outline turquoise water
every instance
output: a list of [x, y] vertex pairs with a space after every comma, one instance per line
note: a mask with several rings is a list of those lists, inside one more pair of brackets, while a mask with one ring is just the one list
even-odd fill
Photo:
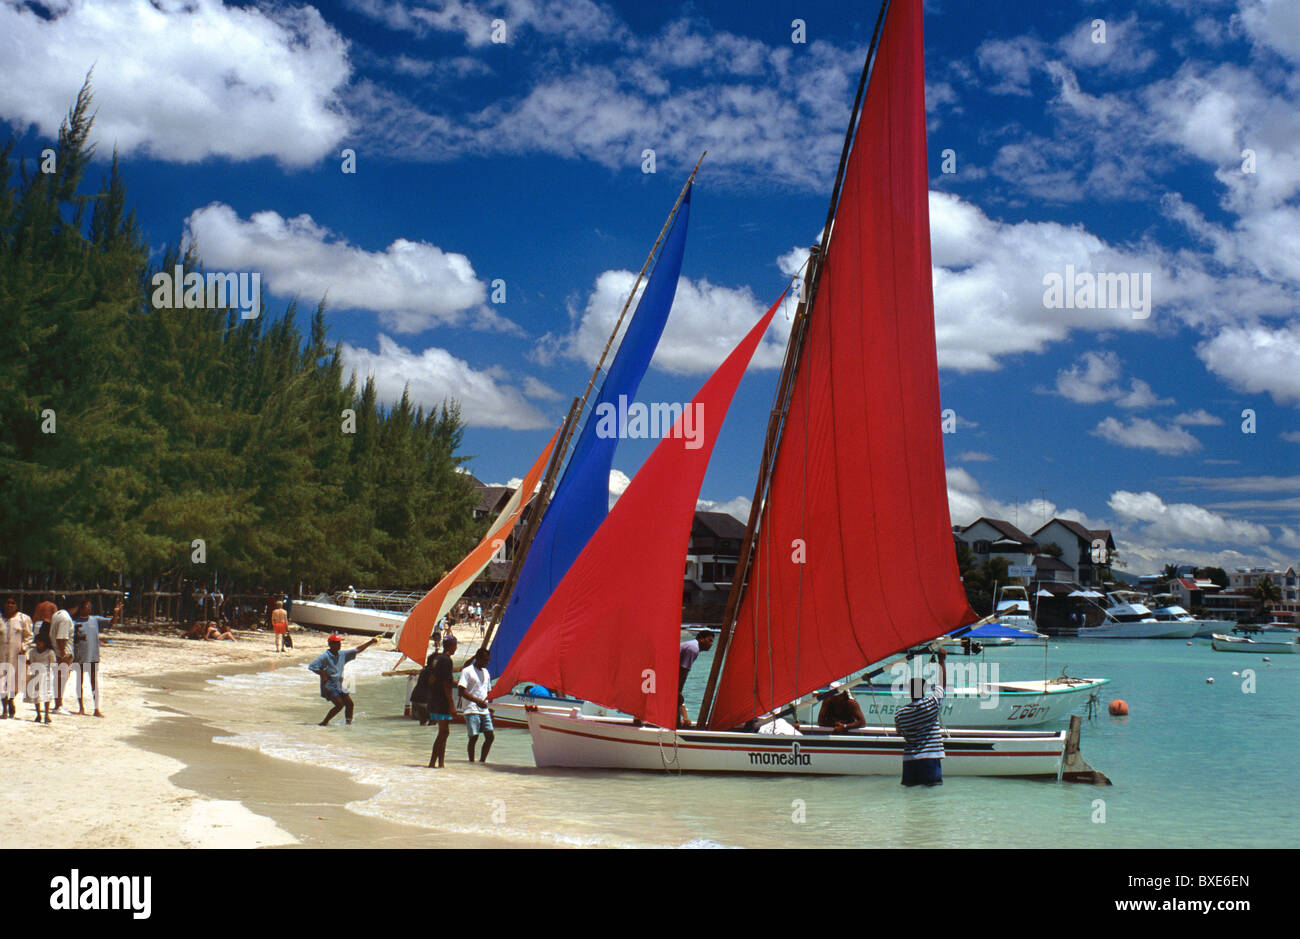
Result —
[[[517, 843], [552, 844], [760, 847], [1293, 847], [1300, 843], [1300, 731], [1300, 656], [1228, 654], [1178, 640], [1059, 640], [1049, 644], [1047, 673], [1110, 678], [1101, 699], [1124, 698], [1131, 708], [1127, 719], [1101, 715], [1083, 724], [1084, 758], [1111, 778], [1113, 787], [1099, 787], [999, 779], [949, 778], [942, 788], [904, 790], [894, 778], [691, 775], [538, 769], [533, 766], [527, 730], [500, 729], [488, 765], [466, 763], [464, 727], [453, 727], [445, 770], [426, 769], [433, 733], [400, 716], [405, 681], [378, 676], [397, 656], [369, 651], [358, 658], [357, 722], [323, 729], [315, 726], [328, 706], [316, 695], [317, 680], [300, 666], [215, 680], [205, 693], [180, 693], [187, 709], [231, 731], [218, 745], [244, 746], [278, 757], [342, 769], [382, 788], [376, 796], [348, 806], [359, 813], [450, 832], [496, 833]], [[1041, 646], [989, 651], [1002, 680], [1043, 678], [1044, 662]], [[707, 652], [697, 662], [687, 686], [687, 698], [698, 701], [712, 658]], [[1255, 692], [1244, 692], [1244, 674], [1254, 669]]]

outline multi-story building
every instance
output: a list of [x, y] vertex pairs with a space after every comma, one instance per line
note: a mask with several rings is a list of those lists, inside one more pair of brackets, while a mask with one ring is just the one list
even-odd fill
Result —
[[1073, 581], [1083, 586], [1095, 586], [1101, 584], [1101, 574], [1108, 567], [1115, 552], [1115, 543], [1109, 529], [1090, 530], [1074, 520], [1055, 518], [1033, 533], [1032, 537], [1041, 550], [1048, 544], [1056, 544], [1061, 550], [1060, 558], [1073, 572]]
[[684, 618], [694, 622], [713, 622], [721, 618], [736, 570], [740, 546], [746, 530], [746, 525], [727, 513], [697, 511], [694, 516], [685, 566], [683, 593]]
[[[1300, 577], [1294, 564], [1284, 571], [1264, 568], [1239, 568], [1229, 572], [1230, 590], [1235, 593], [1254, 598], [1254, 593], [1261, 579], [1270, 581], [1277, 590], [1278, 600], [1270, 603], [1267, 608], [1277, 619], [1295, 621], [1300, 620]], [[1258, 600], [1254, 599], [1255, 608], [1258, 608]]]
[[1034, 539], [1009, 522], [1002, 520], [983, 517], [955, 532], [955, 537], [966, 544], [979, 562], [987, 564], [990, 559], [999, 557], [1005, 559], [1009, 566], [1022, 566], [1032, 564], [1039, 549]]

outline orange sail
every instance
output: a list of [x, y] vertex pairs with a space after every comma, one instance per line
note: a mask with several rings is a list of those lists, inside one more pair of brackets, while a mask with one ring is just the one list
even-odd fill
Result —
[[399, 651], [416, 662], [424, 663], [433, 627], [452, 608], [505, 542], [542, 477], [559, 434], [558, 429], [539, 456], [514, 494], [478, 545], [428, 592], [411, 611], [405, 622], [396, 632], [394, 640]]
[[811, 309], [743, 594], [708, 722], [711, 728], [731, 728], [876, 661], [973, 620], [957, 569], [946, 491], [932, 293], [921, 0], [894, 0], [890, 5]]

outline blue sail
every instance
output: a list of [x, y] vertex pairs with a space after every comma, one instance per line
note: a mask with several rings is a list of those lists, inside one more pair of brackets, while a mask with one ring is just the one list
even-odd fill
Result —
[[621, 343], [591, 408], [568, 464], [530, 546], [504, 614], [491, 645], [490, 672], [499, 676], [529, 627], [580, 552], [608, 514], [609, 478], [617, 436], [598, 436], [596, 414], [602, 402], [616, 406], [620, 395], [634, 398], [662, 334], [676, 292], [686, 237], [691, 193], [688, 189]]

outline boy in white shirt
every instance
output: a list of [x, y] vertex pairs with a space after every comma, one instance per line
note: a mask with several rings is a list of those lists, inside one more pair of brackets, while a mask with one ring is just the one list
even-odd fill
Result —
[[489, 751], [494, 741], [494, 728], [487, 698], [491, 685], [490, 675], [487, 668], [491, 653], [486, 649], [481, 647], [476, 653], [473, 661], [462, 669], [458, 687], [463, 706], [463, 712], [469, 736], [467, 749], [470, 763], [474, 763], [477, 738], [481, 732], [485, 740], [479, 762], [485, 762]]

